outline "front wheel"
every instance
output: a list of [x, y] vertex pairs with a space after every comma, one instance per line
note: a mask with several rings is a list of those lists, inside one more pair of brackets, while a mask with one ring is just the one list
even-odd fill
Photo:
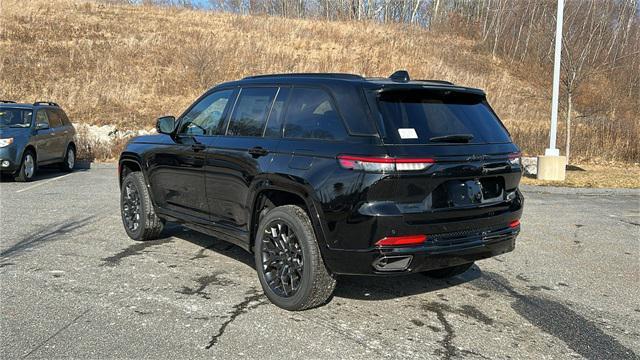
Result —
[[292, 205], [284, 205], [276, 208], [268, 212], [260, 222], [255, 241], [255, 258], [256, 268], [261, 285], [266, 295], [273, 304], [287, 310], [297, 311], [315, 307], [323, 304], [329, 299], [336, 285], [336, 281], [328, 271], [324, 264], [309, 217], [302, 208]]
[[429, 277], [439, 279], [444, 279], [448, 278], [462, 274], [472, 267], [475, 264], [472, 262], [470, 263], [464, 264], [456, 266], [446, 268], [434, 270], [424, 272], [423, 274]]
[[157, 239], [162, 231], [164, 226], [163, 221], [156, 214], [149, 195], [144, 178], [141, 172], [132, 172], [125, 177], [121, 186], [121, 216], [125, 230], [130, 238], [134, 240], [144, 241]]
[[33, 178], [35, 174], [36, 170], [36, 157], [32, 150], [28, 150], [24, 152], [20, 167], [19, 167], [18, 171], [15, 176], [15, 180], [19, 182], [30, 182]]

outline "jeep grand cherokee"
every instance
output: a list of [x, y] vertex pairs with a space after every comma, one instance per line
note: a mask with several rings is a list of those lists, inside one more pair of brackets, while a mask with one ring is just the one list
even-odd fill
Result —
[[276, 305], [289, 310], [301, 310], [323, 304], [332, 295], [338, 274], [388, 275], [421, 272], [434, 277], [451, 277], [466, 271], [477, 260], [512, 251], [520, 228], [523, 198], [517, 187], [521, 177], [520, 151], [488, 103], [484, 91], [434, 80], [411, 80], [406, 71], [398, 71], [389, 78], [366, 78], [349, 74], [296, 74], [255, 76], [218, 85], [206, 92], [178, 118], [168, 116], [157, 119], [157, 135], [138, 137], [130, 141], [120, 156], [121, 212], [125, 230], [133, 240], [157, 239], [168, 220], [236, 244], [254, 254], [257, 273], [265, 294]]

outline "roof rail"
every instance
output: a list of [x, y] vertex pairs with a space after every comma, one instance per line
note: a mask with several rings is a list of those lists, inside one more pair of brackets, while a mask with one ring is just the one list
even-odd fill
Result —
[[435, 80], [421, 79], [419, 80], [415, 80], [417, 81], [426, 82], [437, 83], [449, 85], [453, 85], [455, 84], [449, 81], [443, 80]]
[[57, 103], [48, 101], [37, 101], [32, 105], [36, 106], [41, 105], [45, 105], [59, 107], [59, 105]]
[[343, 73], [284, 73], [280, 74], [270, 74], [249, 76], [242, 79], [257, 79], [264, 78], [287, 77], [307, 77], [328, 78], [343, 79], [356, 80], [360, 80], [364, 79], [362, 76], [353, 74]]
[[16, 103], [15, 101], [7, 100], [0, 100], [0, 103], [11, 103], [15, 104]]

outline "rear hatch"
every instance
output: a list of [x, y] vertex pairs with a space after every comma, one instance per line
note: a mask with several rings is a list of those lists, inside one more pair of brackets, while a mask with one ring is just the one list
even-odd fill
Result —
[[383, 142], [390, 158], [421, 164], [432, 164], [425, 167], [398, 166], [395, 176], [395, 201], [408, 224], [441, 224], [434, 232], [444, 232], [461, 229], [457, 226], [446, 226], [447, 223], [469, 222], [477, 225], [479, 219], [493, 216], [508, 211], [521, 177], [521, 170], [519, 149], [512, 142], [509, 134], [487, 102], [483, 92], [472, 89], [448, 87], [419, 88], [407, 86], [371, 92], [369, 97], [374, 115], [378, 114]]

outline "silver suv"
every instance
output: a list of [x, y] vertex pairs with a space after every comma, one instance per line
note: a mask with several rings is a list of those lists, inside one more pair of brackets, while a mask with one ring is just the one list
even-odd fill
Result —
[[76, 157], [75, 130], [64, 111], [54, 102], [38, 102], [31, 104], [24, 104], [0, 99], [0, 172], [12, 175], [16, 181], [31, 181], [40, 165], [60, 164], [61, 169], [68, 172], [73, 170]]

